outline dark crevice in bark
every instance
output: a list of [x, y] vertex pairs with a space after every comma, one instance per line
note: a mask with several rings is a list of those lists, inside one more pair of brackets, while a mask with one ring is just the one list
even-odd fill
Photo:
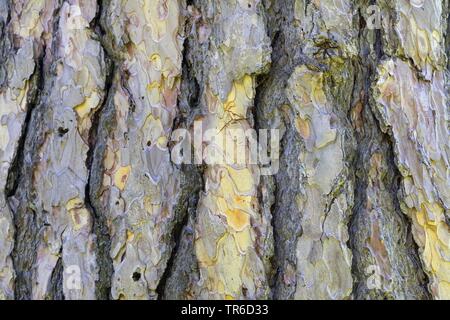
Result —
[[[356, 150], [356, 154], [353, 165], [355, 169], [354, 204], [348, 227], [349, 239], [349, 247], [352, 251], [352, 274], [353, 280], [352, 297], [358, 300], [358, 292], [359, 282], [364, 281], [364, 277], [359, 273], [357, 260], [358, 258], [358, 253], [354, 239], [355, 233], [359, 231], [354, 227], [358, 218], [359, 213], [361, 209], [366, 206], [367, 178], [366, 170], [364, 160], [364, 153], [367, 152], [367, 145], [371, 137], [365, 137], [363, 132], [359, 134], [358, 130], [355, 130], [355, 137], [357, 145]], [[361, 79], [365, 82], [361, 88], [365, 93], [361, 102], [364, 108], [368, 106], [369, 100], [370, 82], [375, 72], [371, 70], [369, 61], [365, 64], [363, 60], [367, 60], [362, 58], [363, 54], [362, 49], [363, 48], [364, 34], [363, 34], [367, 27], [366, 22], [361, 11], [364, 8], [358, 7], [359, 28], [358, 35], [359, 53], [355, 77]], [[353, 100], [357, 101], [360, 92], [354, 92], [358, 89], [354, 87], [352, 95]], [[355, 128], [356, 124], [352, 120], [351, 116], [349, 116], [350, 121]], [[376, 40], [382, 40], [378, 36]], [[361, 117], [363, 112], [361, 110]], [[365, 118], [363, 121], [367, 121]]]
[[7, 57], [7, 52], [9, 48], [10, 44], [7, 31], [8, 29], [9, 22], [11, 18], [9, 3], [7, 2], [0, 2], [0, 5], [4, 5], [3, 9], [0, 6], [0, 10], [5, 10], [6, 14], [6, 17], [0, 14], [0, 90], [1, 90], [6, 79], [6, 75], [5, 64]]
[[[167, 262], [166, 267], [157, 287], [156, 291], [159, 300], [165, 299], [166, 286], [169, 279], [174, 272], [177, 263], [184, 263], [176, 260], [183, 237], [183, 232], [188, 225], [190, 212], [195, 212], [199, 197], [199, 193], [203, 185], [203, 172], [200, 171], [200, 167], [194, 164], [184, 164], [177, 166], [174, 165], [180, 173], [181, 179], [180, 183], [181, 187], [181, 194], [175, 209], [175, 215], [176, 223], [172, 231], [171, 240], [173, 247], [170, 257]], [[200, 87], [193, 74], [192, 65], [190, 64], [188, 56], [190, 52], [189, 39], [186, 39], [183, 45], [183, 50], [182, 71], [180, 89], [181, 93], [177, 98], [177, 105], [179, 112], [173, 123], [172, 132], [179, 128], [189, 129], [192, 125], [193, 120], [193, 116], [200, 101]], [[185, 24], [185, 32], [188, 32], [189, 23]], [[173, 144], [169, 150], [172, 151]]]
[[63, 285], [63, 277], [64, 269], [63, 265], [62, 260], [63, 259], [59, 258], [54, 269], [50, 280], [50, 284], [51, 288], [50, 290], [50, 294], [48, 298], [50, 300], [64, 300]]
[[[285, 4], [270, 3], [266, 8], [267, 14], [266, 29], [271, 39], [272, 53], [271, 57], [272, 63], [269, 72], [258, 77], [258, 85], [255, 97], [255, 127], [259, 129], [280, 129], [279, 172], [272, 176], [264, 177], [259, 186], [260, 192], [264, 187], [268, 192], [272, 203], [259, 202], [262, 206], [270, 205], [271, 225], [273, 229], [273, 256], [271, 260], [272, 273], [269, 280], [270, 292], [270, 299], [293, 299], [297, 285], [291, 282], [287, 283], [283, 277], [296, 266], [296, 256], [295, 252], [296, 240], [301, 233], [300, 218], [294, 199], [298, 193], [301, 179], [299, 157], [301, 142], [297, 138], [295, 130], [281, 107], [288, 103], [285, 91], [286, 84], [295, 67], [302, 63], [317, 63], [308, 59], [303, 55], [298, 34], [293, 19], [293, 0]], [[283, 124], [278, 128], [273, 127], [273, 112], [277, 112]], [[258, 199], [261, 200], [261, 193]]]
[[280, 150], [281, 154], [280, 164], [280, 168], [286, 168], [285, 174], [275, 176], [276, 188], [274, 210], [273, 209], [275, 254], [274, 260], [277, 264], [273, 292], [274, 299], [293, 299], [296, 289], [296, 285], [286, 283], [283, 277], [287, 269], [296, 266], [296, 261], [295, 244], [298, 238], [302, 233], [302, 228], [299, 222], [298, 210], [294, 201], [295, 197], [300, 191], [299, 184], [295, 184], [295, 187], [286, 185], [286, 175], [292, 181], [301, 181], [300, 171], [293, 160], [299, 159], [299, 147], [292, 150], [285, 146], [295, 147], [300, 144], [293, 130], [289, 130], [285, 135], [281, 142]]
[[[416, 269], [416, 273], [420, 280], [419, 286], [423, 288], [423, 297], [417, 297], [415, 298], [428, 299], [432, 299], [432, 295], [429, 289], [430, 280], [424, 271], [425, 269], [422, 260], [419, 256], [419, 247], [413, 238], [412, 231], [413, 222], [411, 218], [406, 215], [401, 208], [401, 191], [402, 175], [397, 166], [395, 150], [395, 142], [392, 137], [383, 131], [380, 121], [373, 113], [373, 111], [369, 111], [373, 114], [373, 121], [382, 138], [383, 143], [388, 146], [388, 164], [393, 174], [393, 182], [391, 186], [391, 191], [395, 212], [392, 214], [396, 214], [406, 228], [406, 234], [405, 245], [410, 245], [407, 248], [408, 254]], [[375, 46], [377, 55], [375, 70], [372, 71], [372, 75], [376, 75], [376, 69], [387, 54], [383, 51], [382, 30], [376, 30]], [[375, 103], [374, 101], [369, 101], [369, 105]], [[371, 87], [369, 93], [373, 94]], [[371, 77], [372, 81], [374, 81], [374, 77]], [[415, 63], [410, 62], [412, 66]]]
[[[446, 82], [445, 87], [446, 85], [447, 95], [448, 99], [450, 99], [450, 1], [447, 1], [447, 14], [448, 12], [447, 21], [447, 25], [446, 42], [446, 46], [447, 66]], [[450, 210], [446, 210], [446, 214], [445, 216], [447, 225], [450, 227]]]
[[[187, 204], [188, 199], [182, 199], [182, 203], [177, 204], [183, 207], [184, 211], [181, 220], [177, 223], [175, 225], [172, 231], [171, 240], [174, 245], [173, 246], [171, 254], [166, 264], [166, 267], [162, 276], [161, 277], [157, 287], [155, 291], [156, 291], [159, 300], [162, 300], [164, 297], [164, 292], [166, 285], [167, 280], [170, 274], [174, 267], [174, 261], [180, 245], [183, 228], [187, 225], [188, 221], [188, 211], [187, 213], [188, 202]], [[187, 172], [184, 169], [183, 172]]]
[[[29, 125], [30, 123], [32, 113], [39, 101], [40, 97], [39, 98], [40, 93], [44, 88], [44, 79], [43, 62], [45, 57], [43, 53], [38, 59], [36, 64], [35, 69], [30, 86], [33, 89], [28, 93], [27, 102], [27, 111], [25, 120], [20, 139], [18, 143], [17, 153], [11, 165], [8, 175], [6, 191], [6, 198], [12, 196], [16, 193], [20, 176], [20, 167], [23, 162], [25, 141], [27, 135], [31, 129]], [[46, 49], [44, 45], [43, 51], [44, 53]]]
[[[99, 278], [96, 284], [96, 295], [98, 299], [108, 300], [110, 297], [111, 281], [113, 273], [113, 262], [110, 253], [111, 242], [110, 231], [107, 224], [107, 218], [101, 200], [101, 190], [104, 169], [103, 156], [105, 149], [105, 143], [109, 128], [115, 125], [114, 116], [114, 111], [113, 94], [115, 90], [116, 76], [116, 65], [110, 60], [109, 72], [107, 84], [107, 90], [98, 120], [99, 122], [95, 134], [95, 145], [91, 146], [91, 156], [89, 171], [89, 180], [86, 192], [86, 198], [88, 199], [94, 215], [94, 224], [93, 228], [97, 238], [96, 257], [97, 255], [97, 264], [99, 268]], [[108, 128], [105, 131], [104, 127]]]
[[[257, 190], [257, 198], [260, 206], [259, 210], [259, 214], [263, 215], [264, 213], [265, 206], [269, 207], [266, 214], [270, 215], [269, 224], [269, 228], [271, 228], [270, 234], [272, 239], [268, 241], [273, 241], [274, 224], [273, 211], [275, 204], [274, 194], [276, 191], [276, 186], [273, 182], [273, 176], [260, 176], [259, 184]], [[270, 70], [266, 73], [258, 76], [256, 80], [255, 95], [254, 104], [250, 111], [252, 115], [253, 127], [256, 133], [258, 144], [258, 151], [260, 142], [260, 130], [268, 130], [268, 128], [258, 120], [258, 113], [257, 111], [260, 107], [261, 102], [258, 98], [263, 94], [264, 89], [262, 85], [264, 78], [270, 75]], [[275, 256], [273, 252], [259, 252], [262, 258], [268, 259], [270, 266], [269, 265], [270, 270], [266, 270], [266, 279], [267, 277], [270, 292], [269, 294], [269, 298], [273, 298], [273, 279], [276, 268], [275, 265]], [[273, 184], [273, 190], [266, 196], [270, 199], [266, 199], [262, 189], [268, 184]], [[267, 139], [267, 143], [270, 143], [270, 137], [268, 134]], [[264, 241], [264, 239], [259, 239], [260, 241]], [[267, 255], [271, 255], [268, 258]]]
[[404, 214], [401, 207], [399, 196], [401, 188], [402, 176], [396, 164], [393, 142], [389, 137], [385, 136], [386, 143], [389, 145], [389, 150], [388, 154], [390, 159], [389, 164], [395, 176], [390, 192], [393, 196], [395, 209], [395, 212], [403, 222], [406, 227], [406, 234], [405, 245], [410, 245], [407, 249], [417, 272], [418, 276], [422, 282], [418, 285], [423, 288], [424, 297], [416, 297], [425, 300], [432, 300], [432, 295], [429, 289], [430, 280], [424, 271], [425, 269], [419, 255], [419, 247], [413, 237], [412, 230], [413, 223], [412, 219]]
[[[172, 232], [171, 240], [174, 245], [169, 259], [163, 274], [158, 284], [156, 291], [159, 300], [170, 299], [183, 299], [191, 282], [187, 277], [194, 276], [185, 272], [190, 269], [190, 273], [196, 269], [195, 262], [195, 249], [192, 243], [187, 238], [190, 233], [191, 223], [195, 221], [196, 211], [200, 193], [204, 185], [203, 174], [203, 167], [194, 163], [194, 158], [192, 155], [190, 164], [174, 165], [180, 173], [180, 186], [181, 192], [175, 208], [175, 215], [177, 222]], [[201, 93], [200, 86], [195, 76], [192, 61], [191, 40], [189, 36], [184, 42], [183, 49], [182, 71], [180, 89], [180, 93], [177, 99], [177, 105], [179, 112], [173, 123], [172, 132], [178, 129], [183, 129], [190, 130], [200, 109], [200, 101]], [[187, 20], [185, 27], [185, 33], [188, 34], [191, 26]], [[192, 5], [194, 1], [187, 1], [187, 5]], [[171, 152], [174, 144], [170, 144], [170, 150]], [[191, 245], [186, 247], [187, 242]], [[190, 142], [192, 147], [193, 141]]]
[[[447, 1], [447, 15], [448, 13], [447, 20], [446, 43], [445, 41], [446, 46], [447, 66], [446, 82], [445, 87], [446, 85], [447, 96], [449, 100], [450, 98], [450, 1]], [[445, 216], [447, 225], [450, 227], [450, 210], [446, 210], [446, 214]]]
[[[15, 287], [16, 299], [24, 298], [28, 298], [28, 294], [22, 296], [22, 292], [28, 292], [28, 289], [22, 288], [28, 280], [20, 279], [21, 271], [17, 261], [23, 259], [24, 252], [16, 249], [21, 241], [19, 236], [21, 227], [16, 217], [17, 205], [18, 200], [10, 198], [16, 194], [21, 177], [23, 173], [25, 146], [26, 137], [30, 134], [30, 131], [35, 129], [30, 124], [32, 115], [40, 100], [40, 93], [43, 89], [44, 79], [44, 70], [43, 63], [45, 55], [44, 54], [46, 48], [44, 47], [41, 55], [36, 64], [34, 73], [31, 79], [30, 87], [32, 90], [28, 93], [27, 102], [27, 111], [20, 139], [18, 143], [17, 153], [12, 163], [8, 173], [7, 183], [5, 191], [5, 195], [9, 208], [13, 214], [14, 218], [14, 225], [16, 231], [14, 235], [14, 246], [12, 254], [13, 265], [16, 272]], [[32, 244], [22, 243], [25, 246]], [[26, 265], [32, 266], [25, 261]]]
[[[199, 199], [199, 195], [204, 185], [203, 174], [199, 167], [195, 165], [182, 165], [180, 169], [182, 178], [181, 183], [181, 195], [175, 210], [179, 220], [172, 231], [171, 239], [174, 245], [169, 259], [164, 272], [158, 284], [156, 291], [159, 300], [172, 299], [174, 294], [179, 295], [185, 294], [191, 282], [184, 277], [194, 276], [191, 271], [197, 270], [196, 259], [188, 259], [195, 256], [195, 249], [192, 241], [187, 239], [187, 235], [192, 235], [191, 222], [195, 220], [197, 207]], [[186, 243], [190, 246], [186, 249]], [[175, 299], [182, 299], [182, 297], [178, 297]]]
[[[181, 187], [182, 193], [175, 208], [175, 222], [170, 239], [173, 246], [170, 256], [166, 263], [166, 266], [155, 291], [157, 295], [158, 300], [163, 300], [167, 281], [174, 266], [174, 262], [180, 245], [183, 229], [188, 223], [188, 202], [189, 195], [185, 193], [186, 186], [183, 187]], [[180, 109], [180, 95], [178, 95], [176, 105], [179, 111], [172, 124], [172, 133], [178, 128], [180, 128], [186, 121], [186, 114], [183, 114]], [[187, 50], [187, 39], [183, 45], [182, 70], [181, 81], [183, 81], [185, 75], [188, 76], [189, 72], [186, 68], [188, 64], [186, 54]], [[198, 85], [194, 78], [193, 84], [194, 84], [193, 92], [188, 91], [188, 106], [191, 105], [191, 101], [198, 101]], [[179, 170], [183, 178], [187, 177], [188, 172], [185, 168], [190, 166], [186, 165], [177, 166], [172, 163], [176, 170]], [[169, 145], [169, 150], [171, 155], [173, 145]], [[183, 184], [184, 180], [181, 180], [179, 184]]]
[[[42, 228], [46, 223], [43, 217], [37, 215], [34, 203], [35, 194], [31, 186], [33, 179], [33, 168], [41, 161], [37, 150], [44, 142], [46, 138], [46, 101], [48, 97], [48, 91], [52, 84], [52, 77], [55, 67], [52, 63], [46, 64], [48, 54], [55, 56], [56, 46], [47, 47], [43, 37], [44, 44], [38, 61], [39, 71], [34, 88], [38, 88], [35, 99], [29, 107], [27, 118], [26, 127], [20, 147], [17, 166], [14, 186], [9, 193], [9, 204], [13, 209], [13, 213], [15, 232], [14, 248], [11, 254], [16, 275], [15, 282], [15, 298], [21, 300], [32, 299], [32, 286], [34, 267], [38, 247], [42, 232]], [[56, 30], [60, 20], [59, 12], [63, 1], [58, 1], [53, 12], [52, 30]], [[57, 38], [57, 33], [49, 32], [50, 37]], [[56, 288], [60, 286], [56, 284], [51, 282], [50, 287]]]
[[[358, 97], [359, 92], [355, 92], [352, 100], [362, 102], [361, 121], [361, 128], [357, 128], [357, 120], [352, 122], [355, 128], [355, 134], [357, 141], [357, 156], [354, 162], [354, 166], [357, 177], [354, 193], [355, 203], [349, 227], [350, 242], [353, 255], [352, 272], [354, 280], [353, 295], [354, 299], [396, 299], [429, 298], [416, 244], [412, 238], [411, 229], [411, 221], [402, 212], [398, 195], [401, 188], [401, 181], [402, 177], [396, 165], [394, 147], [394, 143], [389, 135], [382, 131], [381, 125], [373, 110], [374, 100], [372, 86], [377, 76], [377, 68], [385, 54], [383, 49], [382, 30], [373, 30], [372, 37], [366, 23], [361, 21], [359, 33], [359, 54], [358, 65], [360, 89], [363, 93], [363, 97]], [[404, 286], [392, 288], [388, 291], [382, 290], [368, 290], [366, 281], [371, 278], [367, 271], [362, 269], [367, 258], [363, 255], [364, 250], [369, 250], [366, 242], [363, 247], [362, 240], [370, 225], [361, 226], [364, 220], [367, 225], [369, 219], [366, 207], [372, 206], [368, 189], [370, 164], [370, 158], [374, 152], [382, 152], [387, 166], [383, 182], [390, 191], [391, 199], [378, 199], [378, 201], [386, 201], [386, 207], [380, 208], [385, 217], [381, 220], [395, 222], [395, 227], [406, 229], [397, 231], [399, 239], [406, 248], [401, 248], [402, 252], [396, 253], [397, 257], [389, 257], [394, 264], [392, 272], [396, 272], [408, 277], [414, 276], [414, 279], [404, 279]], [[409, 265], [403, 265], [404, 270], [397, 270], [399, 261]], [[362, 5], [359, 9], [359, 19], [364, 20], [361, 10], [366, 9]], [[391, 212], [389, 208], [389, 201], [393, 207]], [[385, 228], [394, 228], [394, 226], [385, 226]], [[385, 245], [396, 245], [391, 242]], [[370, 1], [371, 5], [376, 1]]]
[[447, 23], [446, 42], [446, 46], [447, 64], [447, 92], [450, 93], [450, 85], [449, 81], [450, 75], [450, 1], [447, 1], [447, 15], [448, 13], [447, 19]]
[[[91, 198], [92, 194], [91, 192], [92, 174], [95, 150], [97, 143], [104, 143], [98, 139], [98, 133], [101, 115], [106, 108], [110, 100], [109, 98], [112, 91], [113, 81], [114, 75], [116, 71], [116, 66], [113, 58], [109, 56], [108, 52], [100, 40], [105, 57], [106, 71], [104, 99], [101, 106], [96, 112], [93, 117], [92, 125], [89, 134], [89, 148], [86, 160], [86, 167], [89, 173], [85, 191], [85, 203], [87, 207], [93, 214], [93, 231], [96, 236], [96, 250], [97, 264], [99, 271], [99, 277], [96, 283], [96, 299], [107, 300], [110, 298], [111, 284], [111, 279], [113, 271], [113, 263], [110, 254], [111, 241], [106, 219], [102, 212], [98, 212]], [[99, 1], [96, 16], [92, 22], [91, 27], [96, 33], [101, 40], [105, 33], [100, 23], [100, 19], [103, 8], [103, 1]]]
[[97, 265], [99, 269], [99, 278], [96, 284], [96, 293], [97, 299], [107, 300], [110, 296], [111, 280], [113, 260], [110, 257], [110, 251], [111, 241], [108, 229], [104, 215], [96, 210], [91, 199], [91, 182], [94, 152], [96, 144], [102, 142], [97, 140], [97, 131], [98, 131], [100, 115], [105, 108], [112, 85], [112, 80], [115, 68], [113, 62], [107, 58], [110, 62], [108, 63], [107, 72], [105, 96], [104, 101], [101, 107], [94, 116], [92, 125], [89, 136], [89, 150], [87, 155], [86, 164], [89, 173], [88, 180], [85, 191], [85, 202], [87, 207], [93, 214], [93, 229], [96, 236], [96, 249]]

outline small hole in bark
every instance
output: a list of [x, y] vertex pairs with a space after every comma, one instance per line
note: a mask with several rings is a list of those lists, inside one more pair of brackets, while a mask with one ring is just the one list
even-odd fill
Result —
[[61, 137], [65, 135], [69, 130], [69, 129], [61, 127], [59, 127], [57, 131], [58, 131], [58, 135]]
[[248, 8], [251, 8], [251, 4], [249, 2], [248, 4]]
[[134, 272], [132, 276], [132, 277], [135, 282], [139, 281], [141, 277], [141, 273], [139, 272]]
[[147, 146], [150, 147], [151, 146], [151, 142], [149, 139], [147, 142]]

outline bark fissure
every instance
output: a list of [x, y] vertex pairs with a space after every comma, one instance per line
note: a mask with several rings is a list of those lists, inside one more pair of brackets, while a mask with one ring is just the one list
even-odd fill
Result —
[[[198, 270], [198, 264], [196, 260], [195, 254], [193, 234], [194, 230], [194, 222], [196, 218], [196, 210], [199, 198], [199, 194], [203, 191], [204, 183], [203, 177], [204, 173], [204, 167], [200, 164], [195, 164], [194, 159], [194, 155], [192, 155], [190, 165], [182, 164], [180, 168], [183, 178], [180, 186], [181, 190], [181, 195], [178, 204], [178, 210], [183, 220], [179, 225], [181, 228], [177, 234], [176, 248], [172, 254], [171, 259], [164, 278], [164, 284], [160, 286], [159, 299], [188, 299], [193, 298], [190, 287], [196, 277]], [[182, 70], [181, 85], [181, 90], [178, 100], [178, 105], [180, 112], [178, 117], [174, 123], [174, 129], [185, 129], [192, 133], [194, 124], [200, 113], [201, 94], [201, 90], [195, 74], [197, 71], [194, 66], [193, 57], [195, 54], [195, 46], [192, 36], [193, 24], [196, 20], [188, 10], [194, 6], [193, 1], [188, 1], [187, 4], [185, 31], [186, 39], [184, 40]]]
[[[371, 87], [376, 75], [376, 69], [382, 58], [382, 41], [380, 29], [370, 29], [366, 19], [371, 19], [367, 14], [369, 5], [375, 5], [374, 1], [368, 2], [360, 1], [359, 15], [361, 20], [359, 34], [359, 57], [357, 69], [359, 73], [356, 83], [360, 84], [353, 96], [354, 104], [349, 115], [355, 132], [358, 145], [355, 166], [358, 179], [355, 188], [355, 204], [352, 220], [350, 224], [351, 244], [354, 256], [352, 269], [355, 283], [353, 294], [356, 299], [421, 299], [429, 297], [424, 287], [424, 276], [418, 267], [418, 256], [414, 249], [414, 244], [411, 238], [407, 236], [409, 227], [408, 221], [402, 216], [397, 196], [396, 186], [400, 177], [396, 167], [392, 166], [394, 155], [392, 142], [388, 136], [382, 132], [379, 122], [374, 116], [371, 110], [373, 104]], [[402, 246], [397, 245], [402, 242]]]
[[97, 34], [105, 54], [106, 71], [105, 95], [101, 107], [95, 112], [91, 129], [89, 135], [89, 148], [86, 159], [86, 166], [88, 170], [88, 177], [85, 192], [85, 200], [87, 207], [93, 212], [93, 229], [96, 236], [96, 252], [99, 277], [96, 283], [96, 298], [102, 300], [107, 300], [110, 298], [112, 267], [113, 263], [109, 253], [111, 241], [106, 222], [102, 213], [98, 213], [91, 199], [91, 183], [94, 157], [96, 145], [103, 142], [98, 139], [98, 133], [101, 115], [106, 108], [110, 96], [113, 83], [113, 78], [116, 68], [116, 63], [109, 53], [103, 42], [101, 41], [106, 33], [103, 29], [101, 22], [101, 17], [103, 13], [103, 0], [99, 0], [96, 16], [91, 23], [91, 27]]
[[[8, 204], [11, 212], [15, 213], [17, 208], [17, 200], [13, 198], [17, 191], [23, 170], [21, 170], [24, 160], [25, 143], [27, 135], [31, 133], [30, 126], [31, 118], [32, 114], [39, 102], [39, 94], [37, 90], [29, 105], [29, 108], [25, 119], [23, 131], [19, 143], [18, 152], [8, 174], [8, 184], [9, 188], [6, 188], [6, 194], [5, 192], [6, 199], [9, 199]], [[44, 77], [43, 62], [44, 58], [43, 56], [39, 58], [39, 62], [36, 69], [38, 76], [37, 86], [39, 91], [43, 89]], [[17, 270], [14, 262], [21, 258], [15, 253], [15, 247], [11, 253], [13, 260], [14, 269]], [[14, 243], [17, 245], [21, 241], [16, 231]], [[17, 219], [14, 218], [15, 230], [20, 230], [20, 225], [16, 223]], [[14, 286], [16, 291], [23, 291], [20, 289], [16, 289], [21, 282], [17, 282], [17, 278]], [[44, 51], [45, 53], [45, 46]]]
[[158, 295], [158, 300], [164, 300], [164, 293], [166, 289], [166, 283], [173, 269], [174, 265], [175, 258], [178, 252], [180, 244], [182, 240], [182, 234], [183, 228], [185, 228], [188, 222], [188, 216], [186, 213], [182, 220], [177, 224], [175, 226], [172, 231], [172, 240], [174, 244], [172, 251], [163, 274], [161, 277], [157, 287], [155, 291]]
[[[37, 91], [27, 113], [25, 124], [25, 129], [21, 138], [19, 153], [16, 158], [16, 162], [14, 167], [12, 167], [14, 174], [8, 175], [8, 179], [13, 182], [10, 184], [11, 188], [8, 193], [8, 203], [14, 215], [15, 235], [14, 247], [11, 255], [16, 275], [14, 286], [15, 299], [31, 299], [31, 282], [32, 278], [30, 270], [35, 260], [37, 245], [36, 236], [38, 232], [36, 219], [33, 212], [33, 205], [23, 205], [29, 201], [27, 196], [23, 197], [21, 195], [26, 195], [27, 191], [22, 193], [20, 187], [27, 178], [30, 171], [27, 165], [33, 156], [30, 152], [30, 144], [32, 144], [40, 139], [39, 134], [41, 132], [36, 124], [41, 122], [35, 120], [38, 109], [42, 107], [42, 100], [46, 98], [44, 92], [47, 79], [46, 74], [49, 67], [45, 65], [52, 49], [50, 44], [43, 40], [44, 36], [40, 33], [39, 38], [43, 42], [36, 68], [38, 74], [36, 82], [31, 86], [33, 91], [37, 87]], [[53, 16], [58, 17], [61, 3], [55, 2], [50, 7], [42, 19], [52, 25], [53, 30], [59, 22], [59, 17], [52, 21], [48, 18]], [[30, 215], [31, 212], [32, 218], [23, 215]], [[59, 278], [58, 274], [55, 278]], [[59, 285], [55, 284], [55, 288]]]
[[[17, 148], [18, 151], [12, 163], [8, 173], [7, 186], [5, 189], [5, 195], [7, 199], [16, 193], [20, 176], [20, 166], [23, 162], [25, 139], [30, 130], [30, 122], [32, 113], [39, 102], [39, 92], [43, 90], [44, 78], [43, 62], [45, 57], [43, 55], [38, 58], [34, 73], [31, 77], [31, 79], [36, 79], [31, 81], [31, 87], [34, 88], [27, 104], [28, 105], [26, 115]], [[43, 52], [47, 51], [45, 45], [43, 48]]]
[[[171, 240], [174, 244], [170, 257], [156, 290], [159, 300], [167, 299], [172, 299], [174, 294], [179, 294], [183, 289], [183, 282], [173, 283], [173, 275], [179, 273], [179, 269], [184, 265], [189, 267], [189, 261], [178, 257], [185, 255], [187, 252], [179, 252], [186, 238], [185, 231], [189, 224], [192, 212], [197, 206], [198, 200], [198, 195], [203, 185], [203, 172], [200, 172], [200, 166], [193, 164], [183, 164], [178, 166], [181, 173], [182, 179], [180, 184], [181, 194], [177, 202], [176, 212], [179, 220], [174, 227], [172, 231]], [[183, 42], [182, 64], [181, 92], [177, 99], [177, 105], [180, 111], [179, 115], [174, 119], [172, 133], [179, 129], [192, 129], [195, 112], [200, 100], [199, 87], [191, 69], [188, 56], [190, 53], [189, 42], [186, 38]], [[184, 34], [188, 34], [190, 25], [189, 20], [185, 25], [185, 29]], [[191, 1], [187, 1], [187, 6], [192, 5]], [[174, 283], [176, 287], [172, 288]], [[194, 160], [192, 156], [191, 161]], [[177, 292], [173, 291], [180, 290]]]

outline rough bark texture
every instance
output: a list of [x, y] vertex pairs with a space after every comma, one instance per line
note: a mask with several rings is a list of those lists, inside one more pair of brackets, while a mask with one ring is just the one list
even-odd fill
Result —
[[[450, 73], [449, 0], [227, 0], [96, 0], [0, 0], [0, 299], [450, 299]], [[261, 128], [278, 132], [279, 145], [269, 145], [270, 155], [280, 154], [271, 164], [279, 170], [270, 174], [262, 162], [238, 161], [251, 159], [253, 141], [263, 139]], [[230, 140], [234, 147], [243, 146], [239, 155], [224, 149]], [[181, 144], [194, 154], [179, 154]], [[175, 153], [187, 161], [181, 164], [174, 160]], [[248, 135], [232, 136], [241, 129]], [[195, 135], [210, 136], [197, 142]]]

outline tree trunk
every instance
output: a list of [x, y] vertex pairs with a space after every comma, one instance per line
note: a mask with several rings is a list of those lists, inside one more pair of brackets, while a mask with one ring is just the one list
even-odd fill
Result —
[[[0, 299], [450, 299], [450, 134], [449, 71], [450, 25], [448, 0], [321, 0], [226, 0], [92, 0], [0, 0]], [[267, 145], [266, 163], [256, 146]]]

